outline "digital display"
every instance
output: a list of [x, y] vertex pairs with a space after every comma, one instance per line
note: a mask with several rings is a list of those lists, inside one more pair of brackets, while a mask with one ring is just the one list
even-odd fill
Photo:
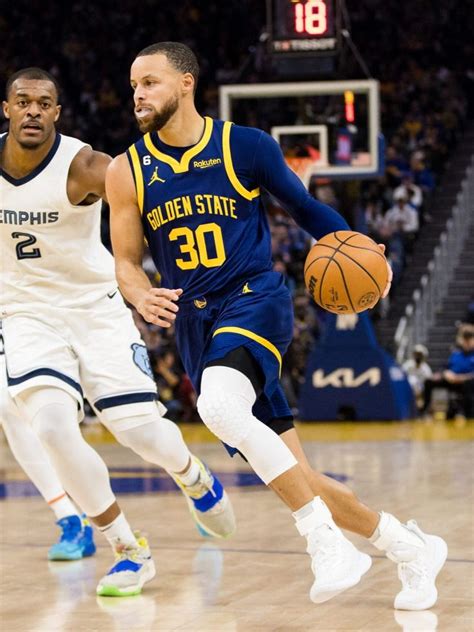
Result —
[[337, 33], [336, 0], [267, 0], [271, 52], [284, 54], [309, 53], [332, 53], [336, 51], [338, 42]]

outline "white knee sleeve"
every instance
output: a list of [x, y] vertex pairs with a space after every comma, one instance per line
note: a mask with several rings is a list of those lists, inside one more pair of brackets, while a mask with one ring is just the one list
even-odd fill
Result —
[[220, 366], [212, 366], [204, 370], [201, 383], [201, 392], [197, 404], [199, 413], [205, 424], [219, 439], [240, 451], [263, 481], [267, 484], [297, 464], [297, 460], [279, 436], [252, 415], [252, 408], [257, 396], [249, 379], [242, 373], [232, 368]]
[[243, 374], [232, 368], [220, 366], [213, 366], [204, 370], [201, 383], [201, 393], [197, 401], [197, 407], [199, 414], [206, 425], [218, 438], [232, 447], [236, 447], [241, 444], [256, 425], [261, 423], [251, 413], [256, 397], [254, 389], [249, 379]]
[[72, 433], [80, 436], [77, 413], [77, 402], [68, 392], [56, 387], [38, 387], [22, 392], [17, 398], [21, 412], [25, 414], [34, 431], [43, 445], [64, 447], [64, 434]]
[[[119, 430], [114, 430], [114, 423], [108, 426], [120, 443], [134, 451], [147, 461], [158, 465], [171, 472], [179, 472], [185, 469], [189, 461], [191, 455], [184, 441], [179, 427], [168, 419], [159, 416], [158, 409], [150, 402], [151, 412], [147, 415], [141, 415], [136, 421], [131, 417], [129, 427]], [[121, 427], [129, 424], [120, 424]]]
[[47, 503], [64, 494], [64, 490], [42, 444], [28, 422], [19, 416], [3, 415], [3, 426], [8, 443], [13, 454], [17, 461], [40, 492]]
[[67, 392], [55, 387], [42, 387], [28, 390], [18, 396], [22, 411], [26, 414], [45, 449], [64, 489], [90, 517], [99, 516], [116, 501], [111, 488], [107, 468], [100, 456], [86, 443], [79, 429], [77, 410], [77, 401]]

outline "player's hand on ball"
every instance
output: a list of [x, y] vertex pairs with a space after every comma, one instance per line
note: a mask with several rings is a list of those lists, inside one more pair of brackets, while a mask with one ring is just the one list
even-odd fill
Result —
[[[381, 298], [385, 298], [389, 293], [391, 287], [393, 276], [393, 271], [387, 259], [388, 278], [387, 283], [387, 284], [381, 296]], [[385, 255], [385, 252], [386, 248], [384, 244], [377, 244], [383, 254]]]
[[392, 271], [385, 257], [385, 245], [376, 243], [368, 236], [354, 231], [342, 230], [324, 235], [309, 251], [305, 261], [304, 272], [305, 284], [310, 294], [317, 304], [331, 313], [340, 314], [358, 313], [374, 308], [378, 301], [387, 295], [390, 289], [392, 277]]
[[150, 288], [143, 296], [136, 306], [137, 310], [147, 322], [163, 327], [167, 328], [171, 326], [176, 318], [176, 314], [180, 308], [176, 304], [183, 291], [182, 289]]

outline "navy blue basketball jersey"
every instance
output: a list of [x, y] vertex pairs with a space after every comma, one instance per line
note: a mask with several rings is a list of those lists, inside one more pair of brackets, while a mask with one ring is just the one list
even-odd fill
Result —
[[183, 288], [185, 300], [193, 300], [208, 294], [235, 287], [240, 281], [257, 273], [272, 270], [270, 233], [257, 182], [251, 182], [248, 175], [235, 173], [230, 133], [232, 124], [206, 117], [203, 136], [197, 144], [188, 148], [178, 148], [165, 145], [155, 132], [147, 134], [128, 149], [127, 154], [133, 171], [139, 207], [141, 211], [145, 237], [165, 288]]

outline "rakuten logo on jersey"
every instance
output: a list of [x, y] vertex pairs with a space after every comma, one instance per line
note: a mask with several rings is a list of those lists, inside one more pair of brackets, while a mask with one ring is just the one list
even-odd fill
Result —
[[193, 167], [203, 169], [221, 164], [222, 160], [219, 158], [213, 158], [206, 160], [194, 161], [193, 163]]
[[332, 372], [325, 375], [323, 370], [319, 369], [313, 373], [312, 382], [314, 388], [324, 388], [330, 386], [334, 388], [356, 388], [367, 382], [369, 386], [377, 386], [381, 380], [381, 372], [378, 367], [374, 367], [365, 371], [356, 377], [352, 368], [339, 368]]

